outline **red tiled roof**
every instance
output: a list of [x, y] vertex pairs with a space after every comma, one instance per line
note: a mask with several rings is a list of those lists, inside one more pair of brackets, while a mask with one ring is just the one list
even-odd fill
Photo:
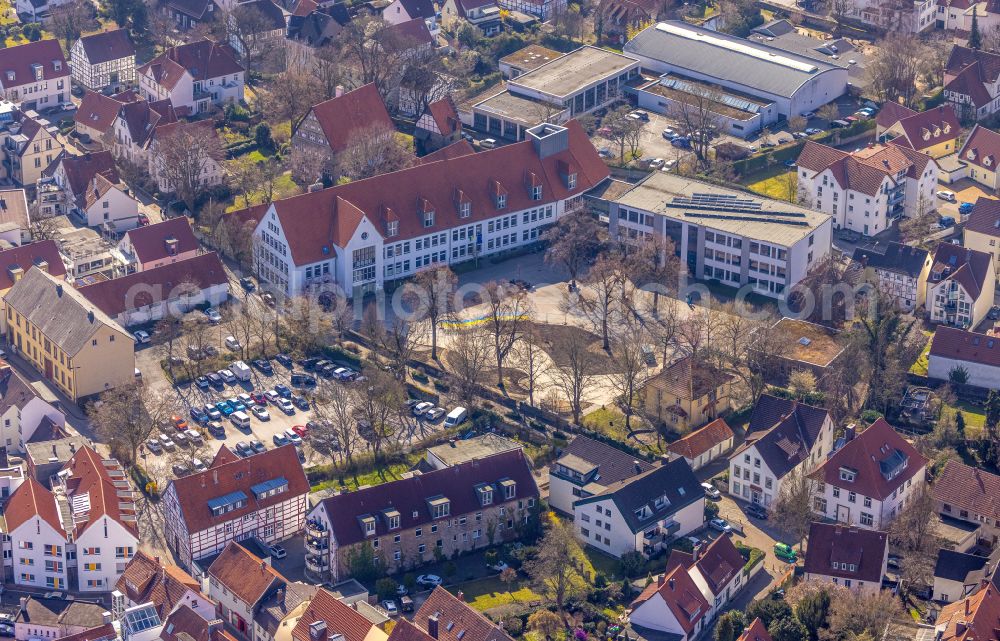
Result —
[[971, 65], [975, 67], [977, 78], [984, 83], [994, 83], [1000, 75], [1000, 54], [979, 50], [975, 50], [965, 46], [954, 45], [945, 66], [945, 74], [955, 74]]
[[200, 593], [201, 587], [197, 581], [178, 566], [163, 563], [157, 558], [151, 557], [141, 551], [137, 551], [125, 568], [114, 587], [122, 593], [132, 602], [138, 604], [153, 603], [162, 619], [179, 605], [189, 593]]
[[947, 140], [956, 140], [961, 132], [960, 124], [952, 106], [948, 104], [939, 106], [924, 112], [914, 114], [899, 120], [900, 125], [912, 148], [919, 151], [941, 143]]
[[232, 592], [234, 597], [253, 607], [274, 589], [288, 583], [286, 579], [275, 569], [235, 541], [230, 541], [208, 568], [207, 573], [220, 584]]
[[981, 469], [972, 467], [952, 459], [947, 463], [933, 487], [933, 493], [936, 500], [952, 506], [952, 511], [957, 508], [967, 509], [974, 513], [984, 515], [996, 520], [1000, 519], [1000, 477]]
[[896, 102], [888, 101], [882, 105], [876, 116], [876, 123], [878, 127], [884, 128], [888, 128], [892, 126], [902, 119], [919, 113], [918, 112]]
[[[134, 502], [120, 498], [117, 493], [126, 488], [118, 488], [102, 456], [87, 445], [78, 450], [63, 467], [64, 471], [69, 469], [70, 474], [66, 481], [67, 488], [72, 495], [88, 495], [90, 504], [87, 520], [74, 519], [75, 537], [79, 538], [91, 525], [98, 522], [102, 516], [106, 516], [117, 522], [134, 536], [138, 536], [138, 527], [135, 520], [124, 520], [124, 516], [136, 516]], [[122, 473], [120, 479], [128, 483], [127, 476]], [[123, 470], [120, 466], [113, 469]]]
[[[662, 599], [677, 621], [687, 634], [691, 633], [697, 624], [706, 614], [709, 608], [709, 604], [684, 566], [678, 565], [671, 571], [662, 576], [657, 583], [651, 584], [632, 604], [633, 610], [642, 605], [647, 600], [658, 596]], [[654, 588], [648, 594], [649, 588]]]
[[414, 624], [422, 630], [428, 631], [428, 618], [436, 615], [438, 622], [437, 641], [512, 641], [511, 637], [503, 630], [470, 606], [440, 586], [435, 588], [418, 610], [413, 619]]
[[1000, 160], [1000, 134], [983, 126], [976, 124], [965, 141], [959, 153], [960, 160], [986, 169], [992, 172], [997, 171]]
[[449, 95], [428, 105], [427, 109], [441, 134], [446, 137], [461, 129], [461, 122], [455, 104]]
[[738, 641], [774, 641], [761, 620], [758, 616], [743, 632], [737, 640]]
[[115, 183], [111, 181], [103, 174], [98, 174], [94, 178], [86, 190], [77, 199], [77, 204], [84, 210], [88, 210], [109, 192], [113, 189], [119, 189], [124, 195], [124, 191]]
[[163, 629], [158, 637], [163, 641], [236, 641], [234, 636], [223, 629], [223, 620], [219, 619], [211, 621], [206, 620], [203, 616], [186, 605], [181, 605], [163, 620]]
[[121, 97], [115, 96], [106, 96], [97, 92], [87, 90], [74, 117], [74, 121], [78, 124], [105, 133], [109, 132], [123, 104], [135, 101], [131, 99], [134, 95], [129, 92]]
[[[36, 76], [33, 65], [38, 64], [42, 66], [43, 79], [50, 80], [69, 77], [71, 72], [58, 41], [54, 39], [48, 39], [0, 49], [0, 84], [6, 89], [34, 83]], [[13, 81], [9, 79], [10, 71], [14, 73]]]
[[[113, 318], [127, 312], [192, 294], [197, 295], [204, 290], [229, 282], [221, 261], [214, 251], [187, 259], [80, 287], [78, 291], [99, 309]], [[192, 283], [198, 291], [188, 288]]]
[[[363, 217], [368, 217], [384, 235], [385, 227], [380, 216], [388, 208], [399, 217], [399, 234], [386, 241], [395, 242], [431, 232], [474, 223], [500, 214], [489, 188], [496, 181], [509, 190], [506, 211], [518, 211], [544, 205], [582, 193], [604, 180], [610, 174], [607, 165], [600, 159], [584, 131], [576, 121], [567, 122], [569, 138], [568, 149], [539, 159], [531, 139], [472, 155], [418, 165], [395, 172], [273, 202], [294, 263], [298, 266], [327, 259], [333, 250], [331, 243], [342, 247], [350, 239]], [[462, 219], [452, 201], [456, 188], [468, 194], [472, 201], [472, 212], [469, 218]], [[524, 184], [525, 172], [532, 172], [543, 184], [543, 199], [534, 202]], [[576, 188], [568, 190], [560, 173], [560, 162], [570, 162], [579, 169]], [[435, 226], [426, 229], [416, 208], [421, 201], [427, 201], [435, 211]]]
[[8, 534], [37, 515], [54, 528], [58, 534], [66, 535], [60, 521], [59, 510], [54, 495], [33, 477], [29, 476], [10, 497], [4, 509], [4, 515]]
[[[882, 417], [830, 456], [814, 474], [819, 479], [833, 486], [847, 489], [877, 500], [885, 500], [908, 480], [919, 474], [923, 474], [927, 459], [889, 425]], [[892, 465], [901, 454], [907, 459], [906, 467], [898, 470], [894, 467], [895, 474], [888, 478], [881, 468], [881, 464]], [[856, 474], [855, 480], [851, 482], [839, 479], [841, 467], [853, 470]]]
[[702, 454], [710, 450], [715, 446], [733, 438], [734, 434], [724, 419], [718, 418], [707, 425], [668, 445], [668, 450], [689, 459], [695, 459]]
[[[825, 523], [813, 522], [810, 527], [804, 571], [808, 573], [866, 582], [881, 585], [888, 543], [886, 532]], [[856, 570], [852, 572], [848, 569], [834, 569], [833, 562], [855, 566]]]
[[297, 622], [291, 633], [293, 641], [312, 641], [310, 637], [309, 626], [315, 622], [322, 621], [326, 623], [328, 635], [336, 633], [344, 635], [345, 641], [364, 641], [373, 624], [361, 614], [339, 600], [326, 590], [321, 588], [317, 592]]
[[[171, 481], [167, 491], [171, 488], [176, 492], [188, 533], [192, 534], [229, 521], [239, 519], [250, 513], [308, 493], [309, 485], [293, 445], [279, 447], [249, 458], [213, 466], [205, 471], [188, 475]], [[248, 497], [247, 507], [217, 516], [213, 516], [207, 501], [242, 490]], [[288, 491], [259, 500], [249, 488], [254, 485], [283, 476], [288, 482]]]
[[107, 623], [100, 626], [87, 629], [78, 633], [57, 638], [55, 641], [113, 641], [119, 637], [112, 623]]
[[736, 574], [742, 571], [745, 562], [742, 556], [728, 536], [720, 536], [700, 552], [697, 560], [694, 565], [700, 571], [712, 593], [716, 596], [722, 593]]
[[244, 71], [230, 45], [217, 43], [207, 39], [199, 41], [177, 46], [168, 49], [144, 65], [138, 68], [137, 72], [144, 75], [149, 75], [159, 84], [169, 90], [173, 89], [187, 71], [195, 81], [212, 79], [231, 74], [237, 74]]
[[940, 641], [997, 641], [1000, 637], [1000, 595], [996, 586], [988, 581], [984, 581], [978, 592], [961, 600], [943, 606], [934, 626], [944, 631], [940, 637], [934, 637]]
[[382, 125], [391, 129], [395, 127], [374, 82], [313, 106], [311, 112], [319, 123], [330, 147], [335, 153], [344, 149], [355, 131]]
[[97, 174], [103, 174], [112, 182], [116, 183], [120, 180], [111, 151], [106, 150], [77, 156], [65, 156], [60, 160], [67, 179], [68, 185], [74, 196], [77, 197], [85, 191]]
[[1000, 200], [986, 197], [980, 196], [975, 203], [973, 210], [966, 222], [964, 227], [965, 231], [972, 231], [992, 236], [1000, 237]]
[[401, 617], [396, 623], [388, 637], [387, 641], [434, 641], [434, 638], [406, 619]]
[[[400, 513], [399, 526], [403, 531], [434, 521], [427, 500], [441, 495], [450, 499], [450, 514], [454, 517], [482, 510], [475, 486], [483, 483], [494, 484], [503, 479], [510, 479], [516, 482], [516, 498], [538, 497], [538, 488], [522, 451], [517, 449], [466, 462], [455, 466], [327, 498], [321, 502], [332, 522], [332, 531], [338, 545], [344, 546], [363, 541], [366, 536], [357, 518], [368, 515], [376, 517], [376, 533], [381, 536], [389, 532], [386, 521], [382, 514], [385, 509], [394, 508]], [[502, 502], [497, 491], [497, 502]]]
[[945, 326], [938, 326], [931, 341], [930, 357], [938, 356], [950, 359], [978, 363], [996, 367], [1000, 367], [1000, 340], [992, 336], [972, 332]]
[[26, 272], [31, 267], [42, 261], [46, 262], [49, 273], [58, 278], [64, 278], [66, 273], [65, 266], [62, 261], [58, 245], [54, 239], [43, 240], [4, 250], [0, 250], [0, 292], [8, 289], [14, 285], [10, 269], [16, 265]]
[[421, 157], [416, 160], [416, 164], [423, 164], [456, 158], [462, 156], [467, 156], [476, 153], [474, 149], [469, 142], [463, 138], [436, 151]]
[[210, 468], [229, 463], [238, 461], [241, 457], [232, 452], [224, 443], [218, 451], [209, 466]]
[[986, 282], [986, 278], [993, 278], [992, 255], [948, 243], [942, 243], [936, 248], [931, 267], [931, 273], [943, 273], [948, 269], [948, 275], [943, 277], [940, 281], [932, 281], [935, 285], [939, 282], [955, 281], [963, 287], [973, 300], [978, 299]]
[[124, 122], [133, 143], [144, 147], [152, 136], [157, 127], [177, 121], [177, 114], [169, 99], [159, 101], [151, 102], [140, 100], [124, 105], [120, 111], [120, 116]]
[[[148, 263], [167, 258], [171, 255], [180, 255], [198, 249], [199, 245], [189, 221], [186, 216], [180, 216], [158, 223], [129, 230], [125, 235], [132, 247], [137, 259], [142, 263]], [[171, 238], [176, 240], [176, 250], [173, 254], [169, 252], [166, 241]]]
[[952, 92], [964, 96], [968, 96], [974, 106], [980, 108], [990, 102], [992, 98], [982, 79], [982, 71], [978, 64], [973, 63], [958, 71], [954, 77], [945, 84], [944, 88], [945, 92]]
[[428, 28], [424, 18], [413, 18], [411, 20], [389, 26], [388, 29], [396, 35], [402, 42], [401, 44], [411, 47], [422, 45], [429, 45], [433, 44], [434, 40]]
[[82, 37], [80, 40], [88, 61], [92, 65], [111, 61], [135, 55], [136, 49], [129, 37], [127, 31], [123, 29], [117, 29]]
[[733, 377], [707, 363], [694, 367], [694, 358], [689, 356], [680, 359], [666, 367], [658, 374], [650, 379], [646, 384], [652, 387], [661, 389], [681, 399], [690, 400], [701, 398], [711, 391], [731, 381]]

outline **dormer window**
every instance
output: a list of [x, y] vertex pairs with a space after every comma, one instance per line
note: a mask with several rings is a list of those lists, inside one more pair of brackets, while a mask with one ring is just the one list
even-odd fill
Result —
[[400, 513], [394, 509], [388, 509], [383, 512], [383, 516], [385, 517], [388, 529], [391, 530], [399, 529], [400, 525]]
[[498, 194], [495, 199], [496, 209], [505, 209], [507, 205], [507, 194]]
[[542, 198], [542, 185], [531, 186], [531, 199], [539, 202]]
[[459, 206], [459, 218], [466, 218], [470, 217], [471, 213], [471, 202], [462, 202]]
[[62, 62], [58, 60], [54, 60], [53, 63], [53, 67], [55, 71], [61, 71], [62, 67], [62, 65], [61, 67]]
[[42, 65], [38, 63], [32, 64], [32, 68], [34, 75], [35, 79], [41, 81], [44, 77], [44, 70]]
[[434, 217], [435, 211], [428, 211], [424, 213], [423, 223], [425, 228], [433, 227], [434, 223]]
[[851, 482], [855, 480], [856, 476], [856, 472], [848, 468], [840, 468], [840, 480]]
[[658, 510], [662, 509], [669, 504], [669, 502], [665, 495], [656, 498], [654, 502], [654, 508]]
[[376, 522], [374, 516], [368, 514], [358, 518], [365, 536], [373, 536], [376, 532]]
[[566, 184], [568, 189], [574, 189], [577, 184], [577, 173], [572, 173], [566, 176]]
[[493, 504], [493, 487], [488, 484], [478, 484], [476, 488], [477, 495], [481, 506], [487, 506]]
[[945, 134], [949, 134], [951, 130], [950, 124], [948, 123], [944, 123], [943, 128], [943, 130]]
[[399, 227], [399, 220], [387, 221], [387, 237], [394, 237], [398, 235]]
[[977, 155], [976, 154], [975, 150], [970, 149], [967, 153], [966, 155], [969, 160], [975, 160]]
[[433, 519], [437, 519], [446, 517], [450, 515], [450, 501], [447, 497], [439, 496], [431, 498], [427, 500], [428, 505]]
[[988, 167], [992, 165], [992, 157], [988, 156], [983, 159], [983, 162], [984, 166]]
[[502, 479], [498, 484], [506, 500], [514, 499], [516, 495], [516, 482], [508, 478], [509, 479]]

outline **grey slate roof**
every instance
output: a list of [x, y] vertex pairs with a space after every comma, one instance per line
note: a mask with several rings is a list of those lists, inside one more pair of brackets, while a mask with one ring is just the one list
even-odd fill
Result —
[[752, 441], [748, 440], [747, 445], [756, 445], [757, 450], [769, 468], [778, 478], [782, 478], [808, 456], [809, 452], [816, 442], [828, 414], [826, 410], [801, 403], [765, 394], [760, 397], [751, 417], [747, 430], [748, 434], [763, 432], [760, 437]]
[[[943, 548], [939, 550], [934, 572], [935, 577], [964, 583], [971, 582], [976, 582], [983, 577], [983, 572], [990, 558]], [[978, 576], [970, 577], [974, 572]]]
[[563, 450], [557, 462], [567, 456], [572, 456], [597, 466], [600, 477], [599, 482], [606, 487], [636, 476], [635, 466], [637, 462], [643, 473], [655, 468], [654, 464], [638, 459], [633, 455], [602, 442], [580, 434]]
[[[805, 83], [824, 73], [843, 73], [846, 86], [847, 72], [842, 68], [817, 60], [755, 42], [698, 27], [677, 21], [667, 21], [661, 24], [683, 27], [698, 34], [744, 47], [749, 47], [763, 52], [765, 57], [756, 57], [736, 50], [698, 39], [692, 39], [665, 32], [655, 24], [645, 29], [624, 45], [623, 51], [626, 55], [633, 54], [661, 61], [677, 69], [695, 72], [699, 75], [718, 79], [778, 96], [789, 98]], [[811, 72], [776, 63], [767, 59], [768, 55], [781, 56], [816, 68]]]
[[853, 260], [860, 263], [863, 257], [867, 259], [867, 266], [877, 269], [905, 274], [913, 278], [918, 278], [929, 253], [923, 249], [890, 241], [880, 252], [878, 248], [863, 249], [859, 247], [855, 249]]
[[[605, 500], [609, 498], [613, 501], [632, 532], [637, 533], [657, 521], [674, 513], [696, 501], [703, 500], [704, 494], [698, 480], [684, 458], [676, 458], [633, 478], [610, 485], [604, 492], [574, 502], [574, 506], [587, 504]], [[651, 516], [641, 520], [636, 517], [635, 511], [647, 505], [651, 511]], [[668, 502], [660, 509], [655, 509], [654, 500], [665, 495]]]
[[42, 598], [35, 596], [28, 596], [26, 603], [20, 610], [15, 618], [16, 622], [46, 626], [74, 625], [90, 629], [103, 625], [103, 613], [107, 611], [105, 607], [97, 603], [82, 601], [69, 601], [64, 599]]
[[122, 334], [126, 340], [135, 340], [112, 319], [85, 298], [71, 286], [32, 266], [5, 296], [6, 304], [25, 317], [49, 339], [70, 356], [77, 354], [103, 324]]

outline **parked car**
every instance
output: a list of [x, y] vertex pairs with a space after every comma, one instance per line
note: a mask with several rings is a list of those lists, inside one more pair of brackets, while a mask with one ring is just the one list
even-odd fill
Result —
[[804, 130], [807, 135], [813, 135], [817, 134], [822, 133], [823, 130], [819, 128], [811, 127]]
[[179, 416], [175, 415], [171, 417], [171, 421], [175, 428], [179, 431], [184, 431], [188, 429], [188, 425], [187, 420]]
[[170, 437], [165, 434], [161, 434], [159, 438], [160, 443], [164, 450], [169, 451], [173, 451], [176, 449], [176, 445]]
[[249, 293], [256, 291], [256, 286], [251, 278], [247, 277], [239, 278], [239, 282], [242, 288]]
[[210, 386], [209, 379], [205, 376], [200, 376], [196, 378], [195, 383], [198, 388], [202, 390], [207, 390]]
[[276, 447], [280, 447], [289, 444], [288, 440], [283, 433], [277, 433], [279, 434], [274, 434], [272, 438], [273, 442]]
[[307, 371], [311, 371], [315, 368], [318, 363], [324, 362], [322, 358], [316, 357], [307, 357], [309, 358], [304, 358], [298, 361], [298, 363], [301, 367]]
[[250, 446], [255, 453], [262, 453], [266, 451], [266, 447], [263, 442], [257, 439], [252, 439], [249, 443]]
[[441, 585], [442, 581], [441, 577], [431, 574], [419, 575], [416, 580], [416, 583], [421, 586], [433, 588]]
[[203, 423], [208, 421], [208, 414], [201, 408], [196, 406], [192, 406], [189, 413], [194, 420], [199, 423]]
[[317, 384], [316, 378], [308, 374], [298, 373], [292, 373], [290, 380], [292, 386], [301, 387], [315, 387]]
[[221, 412], [216, 405], [207, 404], [204, 406], [204, 410], [210, 420], [220, 420], [222, 416]]
[[274, 558], [278, 559], [282, 559], [287, 556], [287, 552], [282, 546], [277, 544], [272, 544], [274, 545], [269, 546], [269, 550]]
[[441, 419], [446, 413], [444, 409], [439, 407], [435, 407], [423, 413], [423, 416], [427, 421], [434, 422]]
[[157, 456], [163, 452], [163, 448], [161, 444], [156, 438], [150, 439], [146, 442], [146, 446], [149, 451]]
[[719, 500], [721, 496], [720, 492], [714, 486], [709, 483], [705, 482], [700, 484], [704, 492], [706, 497], [715, 500]]
[[434, 407], [433, 403], [424, 401], [420, 402], [413, 406], [412, 410], [413, 416], [420, 416], [422, 415]]
[[267, 390], [263, 392], [263, 395], [269, 403], [275, 404], [279, 400], [280, 396], [275, 390], [271, 389], [272, 390]]
[[234, 397], [227, 401], [234, 411], [244, 411], [247, 409], [246, 405], [238, 398]]
[[220, 377], [226, 384], [231, 385], [236, 384], [237, 380], [235, 376], [231, 370], [227, 369], [224, 369], [217, 372]]
[[238, 351], [242, 349], [240, 342], [233, 336], [227, 336], [224, 340], [225, 346], [229, 349], [233, 351]]
[[285, 398], [279, 398], [276, 404], [282, 411], [289, 415], [293, 415], [296, 411], [294, 406], [291, 401]]
[[774, 545], [773, 551], [775, 556], [780, 559], [787, 562], [793, 563], [797, 561], [797, 553], [792, 547], [787, 544], [782, 542], [779, 542]]
[[222, 320], [221, 314], [215, 309], [209, 306], [204, 312], [204, 314], [209, 321], [213, 324], [219, 324]]
[[949, 190], [940, 190], [936, 192], [937, 198], [949, 202], [956, 202], [956, 194]]
[[250, 396], [252, 400], [256, 405], [263, 406], [267, 406], [267, 400], [265, 396], [261, 393], [257, 392], [251, 392]]
[[259, 370], [262, 373], [268, 376], [273, 375], [273, 369], [269, 361], [262, 359], [257, 359], [252, 361], [253, 366]]
[[274, 356], [274, 358], [277, 362], [283, 366], [289, 369], [293, 367], [293, 360], [287, 355], [283, 353], [279, 353]]
[[965, 216], [971, 214], [974, 208], [974, 203], [968, 202], [962, 202], [959, 207], [959, 211], [960, 215]]
[[816, 115], [816, 113], [812, 111], [801, 112], [800, 115], [802, 117], [808, 119], [814, 118]]
[[189, 429], [184, 432], [186, 437], [193, 445], [200, 445], [204, 443], [203, 438], [200, 432], [194, 429]]
[[276, 306], [276, 302], [274, 296], [269, 292], [265, 292], [261, 294], [261, 298], [264, 303], [270, 307], [274, 308]]
[[237, 397], [239, 401], [243, 404], [245, 408], [249, 407], [255, 404], [255, 402], [250, 394], [244, 393], [240, 393]]
[[299, 395], [295, 395], [290, 399], [294, 406], [303, 411], [307, 411], [311, 408], [310, 403], [305, 397]]
[[146, 331], [138, 330], [132, 334], [138, 344], [144, 344], [150, 342], [150, 335]]
[[291, 389], [287, 386], [283, 384], [275, 385], [274, 390], [281, 396], [286, 398], [290, 398], [292, 394]]
[[218, 402], [215, 404], [216, 408], [222, 415], [227, 417], [231, 415], [235, 410], [234, 406], [233, 408], [228, 401], [223, 400]]
[[496, 572], [502, 572], [508, 568], [508, 564], [504, 561], [500, 561], [488, 566], [489, 569]]
[[399, 612], [394, 600], [384, 600], [380, 603], [382, 607], [390, 617], [395, 617], [399, 615]]
[[236, 442], [235, 449], [238, 456], [245, 457], [252, 455], [254, 452], [250, 445], [244, 441]]
[[299, 447], [302, 443], [302, 438], [294, 430], [290, 429], [286, 429], [283, 433], [287, 441]]
[[226, 434], [224, 426], [221, 422], [217, 421], [210, 421], [207, 425], [208, 432], [218, 439], [223, 440], [226, 438]]
[[299, 425], [295, 425], [290, 429], [295, 433], [304, 440], [307, 436], [309, 428], [307, 426]]
[[186, 465], [181, 463], [177, 463], [172, 466], [172, 471], [175, 477], [182, 477], [190, 474], [190, 468]]
[[720, 532], [728, 534], [732, 532], [732, 528], [729, 523], [725, 520], [721, 518], [714, 518], [709, 523], [710, 527]]
[[223, 387], [224, 383], [223, 379], [217, 373], [213, 372], [206, 375], [206, 377], [213, 387], [219, 388]]
[[334, 370], [334, 376], [340, 380], [346, 381], [351, 379], [355, 376], [355, 372], [349, 368], [343, 367], [339, 367]]
[[258, 405], [254, 405], [250, 410], [253, 415], [259, 420], [264, 421], [269, 421], [271, 417], [268, 410]]
[[750, 503], [745, 509], [745, 513], [750, 517], [762, 520], [767, 520], [767, 509], [758, 504]]

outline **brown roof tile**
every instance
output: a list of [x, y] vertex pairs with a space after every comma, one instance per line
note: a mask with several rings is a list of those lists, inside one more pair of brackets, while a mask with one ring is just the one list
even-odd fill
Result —
[[984, 582], [978, 592], [961, 600], [943, 606], [936, 620], [936, 627], [942, 630], [940, 636], [935, 638], [939, 641], [996, 641], [1000, 636], [997, 629], [1000, 624], [1000, 592], [991, 582]]
[[877, 126], [884, 128], [889, 128], [904, 118], [917, 114], [918, 112], [896, 102], [889, 101], [884, 103], [875, 118]]
[[311, 111], [319, 123], [330, 147], [336, 153], [345, 148], [354, 132], [378, 126], [383, 126], [393, 129], [394, 125], [387, 111], [381, 96], [374, 83], [372, 83], [317, 104], [312, 107]]
[[14, 281], [10, 270], [15, 266], [19, 267], [26, 272], [31, 267], [44, 261], [50, 274], [59, 278], [64, 278], [66, 273], [56, 240], [43, 240], [4, 250], [0, 250], [0, 292], [13, 286]]
[[[58, 41], [54, 39], [46, 39], [6, 48], [0, 50], [0, 84], [6, 89], [34, 83], [36, 77], [33, 65], [38, 64], [42, 65], [44, 79], [49, 80], [69, 77], [71, 72]], [[10, 72], [14, 74], [13, 80], [8, 79]]]
[[[186, 216], [178, 216], [159, 223], [132, 229], [125, 234], [135, 253], [138, 260], [143, 263], [153, 262], [198, 249], [199, 245], [189, 221]], [[175, 251], [171, 252], [167, 242], [168, 238], [176, 240]]]
[[123, 29], [117, 29], [81, 37], [80, 40], [90, 65], [108, 62], [135, 55], [136, 51], [135, 47], [130, 39], [127, 31]]
[[695, 365], [691, 356], [677, 360], [647, 382], [648, 386], [661, 389], [682, 399], [691, 400], [700, 398], [722, 385], [732, 380], [732, 376], [721, 371], [708, 364]]
[[[888, 544], [887, 536], [885, 532], [825, 523], [813, 522], [810, 527], [805, 565], [805, 572], [809, 573], [863, 581], [880, 586], [883, 574], [883, 566]], [[856, 566], [856, 571], [834, 569], [833, 562], [852, 564]]]
[[990, 254], [947, 243], [942, 243], [936, 248], [931, 267], [931, 274], [949, 272], [938, 281], [931, 281], [935, 283], [939, 282], [954, 281], [963, 287], [973, 300], [978, 299], [986, 283], [986, 278], [993, 278], [993, 267], [992, 258]]
[[707, 613], [710, 606], [685, 567], [679, 565], [661, 577], [658, 582], [647, 587], [656, 587], [649, 595], [645, 590], [632, 605], [634, 609], [649, 599], [660, 597], [686, 633], [690, 634], [698, 623]]
[[201, 586], [196, 580], [179, 567], [171, 564], [165, 564], [157, 558], [151, 557], [139, 550], [129, 562], [116, 583], [116, 589], [124, 594], [131, 602], [139, 604], [153, 603], [162, 619], [177, 607], [190, 592], [200, 593]]
[[[74, 518], [75, 537], [79, 538], [90, 526], [99, 521], [102, 516], [106, 516], [117, 522], [134, 536], [138, 536], [135, 505], [131, 500], [120, 497], [117, 492], [131, 490], [131, 485], [118, 462], [105, 464], [105, 459], [88, 445], [75, 452], [73, 456], [63, 467], [63, 471], [70, 471], [65, 483], [71, 495], [89, 495], [90, 508], [86, 519]], [[126, 487], [119, 488], [115, 483], [116, 480], [126, 482]], [[119, 474], [112, 476], [112, 470], [117, 470]]]
[[118, 638], [118, 634], [112, 623], [107, 623], [96, 627], [90, 628], [81, 632], [56, 639], [56, 641], [114, 641]]
[[700, 552], [697, 560], [694, 564], [704, 578], [709, 588], [715, 596], [720, 595], [735, 575], [743, 570], [744, 560], [729, 536], [721, 536], [709, 544], [705, 549]]
[[32, 477], [28, 477], [11, 496], [6, 504], [4, 511], [4, 516], [6, 524], [6, 532], [10, 533], [37, 515], [54, 528], [56, 532], [65, 535], [60, 519], [59, 510], [54, 496], [51, 491], [46, 488]]
[[418, 610], [413, 619], [414, 624], [422, 630], [428, 631], [428, 618], [436, 615], [438, 623], [437, 641], [512, 641], [511, 637], [500, 628], [466, 603], [439, 586], [435, 588]]
[[972, 212], [966, 221], [964, 229], [967, 231], [973, 231], [991, 236], [1000, 237], [1000, 200], [989, 198], [984, 196], [980, 196], [975, 203]]
[[239, 73], [244, 70], [238, 61], [235, 53], [229, 45], [217, 43], [207, 39], [173, 47], [165, 51], [147, 63], [138, 68], [137, 73], [150, 75], [157, 83], [169, 90], [173, 89], [186, 72], [190, 74], [194, 80], [206, 80]]
[[761, 620], [758, 616], [743, 632], [737, 640], [738, 641], [774, 641]]
[[933, 494], [936, 500], [949, 504], [954, 512], [956, 508], [967, 509], [970, 513], [986, 515], [995, 520], [1000, 520], [1000, 477], [981, 469], [972, 467], [958, 461], [952, 460], [947, 463], [933, 487]]
[[106, 96], [97, 92], [87, 90], [73, 119], [77, 124], [94, 129], [106, 134], [111, 131], [112, 126], [123, 104], [136, 101], [131, 93], [119, 96]]
[[120, 180], [111, 151], [105, 151], [84, 154], [80, 156], [64, 156], [61, 161], [70, 189], [75, 197], [80, 196], [92, 182], [96, 175], [102, 174], [115, 184]]
[[263, 560], [253, 554], [237, 542], [231, 541], [212, 563], [207, 571], [210, 576], [227, 589], [237, 598], [253, 607], [273, 590], [287, 583], [286, 579], [276, 570]]
[[718, 418], [703, 427], [692, 432], [686, 436], [668, 445], [668, 450], [689, 459], [695, 459], [702, 454], [710, 450], [717, 445], [735, 437], [734, 433], [723, 418]]
[[197, 612], [186, 605], [181, 605], [163, 620], [163, 628], [159, 638], [163, 641], [236, 641], [234, 636], [224, 630], [222, 619], [216, 619], [212, 621], [207, 620]]
[[962, 129], [952, 106], [947, 104], [905, 117], [899, 120], [900, 125], [911, 147], [918, 151], [940, 144], [945, 141], [957, 139]]
[[959, 153], [960, 160], [986, 169], [992, 172], [997, 171], [1000, 160], [1000, 134], [983, 126], [976, 124], [965, 141]]
[[13, 224], [22, 230], [30, 230], [30, 223], [26, 195], [24, 189], [8, 188], [0, 188], [0, 224]]
[[292, 630], [292, 640], [297, 641], [313, 641], [310, 636], [310, 625], [318, 621], [326, 622], [327, 634], [338, 633], [344, 635], [346, 641], [364, 641], [373, 625], [369, 620], [352, 608], [334, 597], [331, 593], [324, 589], [320, 589], [315, 595]]

